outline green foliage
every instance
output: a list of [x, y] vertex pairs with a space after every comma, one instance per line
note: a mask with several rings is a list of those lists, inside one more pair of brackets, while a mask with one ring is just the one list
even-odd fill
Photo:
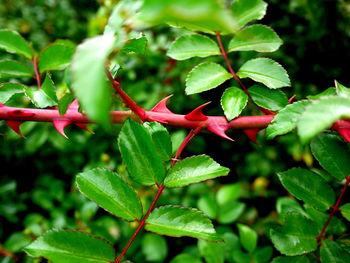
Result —
[[57, 42], [50, 45], [41, 51], [39, 58], [39, 62], [38, 64], [40, 72], [42, 72], [54, 70], [62, 70], [66, 68], [70, 64], [71, 58], [74, 52], [74, 48], [70, 46]]
[[247, 104], [248, 100], [248, 96], [240, 89], [236, 87], [231, 87], [226, 89], [222, 96], [221, 101], [221, 105], [224, 111], [226, 118], [230, 121], [240, 115], [243, 110]]
[[248, 89], [249, 93], [252, 98], [253, 101], [260, 107], [274, 111], [276, 111], [280, 110], [285, 107], [288, 103], [287, 97], [286, 96], [282, 91], [278, 90], [272, 90], [262, 85], [254, 85]]
[[238, 1], [234, 1], [231, 7], [233, 13], [240, 27], [244, 26], [247, 23], [253, 20], [260, 19], [262, 19], [265, 15], [267, 7], [267, 5], [264, 1], [260, 0], [245, 1], [243, 0], [236, 0]]
[[17, 32], [8, 30], [0, 30], [0, 47], [1, 49], [5, 49], [7, 52], [19, 54], [24, 56], [30, 60], [33, 56], [33, 52], [30, 46], [29, 45]]
[[13, 60], [0, 60], [0, 78], [11, 77], [31, 77], [33, 74], [32, 70], [28, 68], [28, 67], [21, 63]]

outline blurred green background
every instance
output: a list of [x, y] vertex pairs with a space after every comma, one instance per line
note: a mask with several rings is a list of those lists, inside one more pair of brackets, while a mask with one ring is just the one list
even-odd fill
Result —
[[[25, 123], [22, 128], [27, 139], [21, 138], [0, 121], [0, 165], [1, 169], [0, 186], [0, 250], [8, 256], [0, 256], [0, 262], [45, 262], [28, 258], [20, 250], [27, 243], [51, 228], [80, 229], [104, 237], [121, 249], [136, 227], [112, 217], [77, 192], [73, 184], [74, 176], [82, 170], [100, 166], [112, 168], [121, 174], [126, 172], [117, 148], [116, 140], [120, 125], [115, 125], [112, 133], [107, 133], [98, 127], [91, 127], [95, 132], [94, 136], [74, 127], [67, 128], [68, 140], [59, 135], [49, 123]], [[237, 244], [237, 222], [248, 224], [260, 234], [259, 247], [271, 246], [270, 240], [263, 236], [267, 224], [277, 221], [276, 202], [284, 202], [279, 197], [288, 195], [276, 178], [275, 173], [295, 166], [319, 168], [314, 163], [308, 148], [300, 145], [295, 135], [291, 134], [274, 141], [265, 141], [263, 132], [259, 134], [260, 145], [254, 145], [239, 131], [234, 131], [229, 134], [236, 142], [225, 141], [211, 134], [203, 133], [191, 142], [184, 155], [207, 153], [221, 164], [231, 169], [230, 175], [224, 178], [195, 185], [183, 189], [167, 190], [158, 204], [179, 204], [201, 208], [213, 219], [220, 233], [225, 233], [232, 244]], [[267, 14], [261, 23], [271, 26], [283, 38], [284, 44], [279, 51], [268, 55], [286, 67], [292, 81], [292, 88], [283, 89], [290, 96], [297, 94], [297, 100], [311, 94], [316, 94], [333, 85], [334, 78], [348, 86], [350, 82], [349, 66], [350, 44], [350, 2], [342, 0], [290, 0], [286, 1], [266, 0], [269, 4]], [[213, 115], [222, 115], [219, 105], [221, 91], [212, 90], [201, 95], [185, 96], [184, 91], [184, 80], [187, 73], [201, 59], [194, 59], [176, 63], [165, 56], [166, 49], [180, 30], [163, 26], [145, 32], [148, 39], [148, 46], [145, 55], [128, 54], [120, 57], [124, 67], [120, 70], [121, 80], [127, 92], [142, 106], [149, 109], [162, 98], [170, 94], [175, 94], [168, 105], [175, 113], [186, 113], [202, 103], [211, 100], [207, 113]], [[0, 28], [14, 29], [31, 42], [36, 49], [41, 49], [57, 39], [69, 39], [78, 44], [84, 39], [102, 33], [114, 5], [119, 1], [105, 0], [0, 0]], [[189, 254], [203, 253], [206, 245], [189, 238], [167, 238], [146, 234], [136, 240], [128, 253], [135, 262], [168, 262], [175, 256], [184, 251]], [[229, 54], [233, 66], [236, 70], [249, 58], [257, 55], [252, 52]], [[169, 128], [175, 148], [186, 135], [186, 130]], [[148, 204], [155, 193], [155, 189], [139, 189], [144, 204]], [[27, 106], [28, 102], [18, 98], [17, 105]], [[54, 76], [57, 82], [65, 77], [59, 73]], [[115, 109], [121, 109], [124, 105], [116, 104]], [[30, 84], [35, 85], [34, 80], [25, 80]], [[10, 56], [0, 52], [1, 58]], [[264, 255], [272, 252], [268, 248]], [[240, 262], [233, 258], [229, 262]]]

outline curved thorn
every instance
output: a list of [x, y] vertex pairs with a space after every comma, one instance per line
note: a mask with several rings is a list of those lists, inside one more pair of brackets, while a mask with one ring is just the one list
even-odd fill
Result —
[[166, 97], [157, 103], [151, 110], [153, 112], [169, 113], [171, 114], [172, 112], [168, 109], [166, 103], [167, 105], [167, 101], [174, 95], [170, 95]]
[[5, 105], [1, 103], [0, 102], [0, 107], [5, 107]]
[[147, 117], [147, 121], [151, 121], [158, 122], [163, 124], [167, 124], [169, 122], [165, 120], [160, 117], [154, 116], [150, 117]]
[[226, 135], [225, 131], [229, 129], [230, 128], [226, 125], [210, 125], [212, 126], [208, 126], [207, 129], [217, 135], [223, 138], [227, 139], [231, 141], [235, 141], [234, 140]]
[[6, 122], [11, 129], [19, 135], [19, 136], [24, 137], [24, 136], [20, 130], [20, 125], [24, 122], [22, 121], [16, 121], [6, 120]]
[[89, 129], [87, 123], [74, 123], [75, 125], [83, 129], [92, 134], [96, 134], [91, 130]]
[[345, 140], [350, 143], [350, 129], [348, 128], [338, 128], [337, 131], [341, 137]]
[[188, 114], [186, 116], [185, 114], [185, 119], [192, 121], [203, 121], [208, 119], [209, 118], [202, 113], [203, 108], [212, 102], [208, 102], [196, 108]]
[[288, 99], [288, 103], [291, 104], [296, 96], [297, 95], [294, 95]]
[[68, 139], [68, 138], [64, 131], [65, 127], [67, 127], [70, 123], [71, 125], [72, 121], [65, 119], [54, 119], [52, 122], [56, 130], [63, 136]]
[[244, 129], [243, 131], [252, 142], [258, 145], [260, 144], [257, 141], [256, 137], [258, 133], [261, 129]]
[[79, 104], [78, 100], [76, 99], [68, 106], [68, 110], [71, 110], [78, 111], [80, 105]]

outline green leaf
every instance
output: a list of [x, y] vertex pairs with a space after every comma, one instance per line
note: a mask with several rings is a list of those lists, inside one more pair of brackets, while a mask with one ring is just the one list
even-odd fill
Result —
[[23, 93], [24, 91], [25, 86], [21, 84], [13, 83], [0, 83], [0, 103], [6, 103], [14, 94]]
[[62, 70], [69, 66], [72, 57], [74, 53], [74, 49], [66, 45], [61, 44], [53, 43], [41, 51], [39, 58], [39, 64], [38, 62], [39, 69], [41, 73], [50, 70]]
[[284, 187], [293, 195], [299, 199], [303, 200], [306, 203], [320, 210], [325, 211], [334, 204], [335, 199], [335, 195], [333, 190], [322, 177], [308, 170], [300, 168], [294, 168], [284, 172], [278, 173], [279, 178]]
[[267, 52], [271, 52], [275, 51], [282, 45], [282, 41], [279, 37], [274, 30], [269, 27], [262, 25], [253, 25], [243, 29], [237, 33], [229, 43], [228, 48], [228, 52], [235, 51], [248, 51]]
[[141, 249], [146, 261], [149, 262], [163, 262], [165, 258], [166, 258], [168, 253], [168, 249], [166, 241], [164, 237], [158, 235], [152, 234], [145, 234], [142, 238], [141, 245]]
[[33, 257], [44, 257], [55, 263], [97, 263], [101, 262], [105, 263], [114, 261], [115, 257], [115, 253], [112, 246], [100, 238], [97, 238], [85, 233], [77, 231], [68, 231], [52, 230], [47, 232], [24, 249], [26, 253]]
[[41, 89], [35, 89], [25, 88], [24, 87], [26, 96], [28, 97], [35, 106], [40, 108], [44, 108], [57, 105], [58, 101], [56, 96], [54, 83], [53, 82], [49, 74], [47, 74], [45, 79], [42, 85]]
[[231, 8], [235, 18], [240, 27], [242, 27], [247, 23], [253, 20], [257, 20], [262, 18], [264, 17], [266, 13], [267, 5], [264, 1], [260, 0], [252, 0], [248, 1], [244, 0], [235, 0], [232, 5]]
[[218, 217], [217, 219], [220, 224], [230, 224], [238, 219], [242, 214], [246, 207], [247, 206], [243, 203], [238, 201], [234, 201], [222, 204], [219, 205], [219, 210]]
[[33, 57], [33, 52], [31, 48], [27, 42], [15, 31], [7, 30], [0, 30], [0, 49], [4, 49], [8, 52], [12, 53], [16, 53], [24, 56], [30, 59]]
[[335, 81], [335, 84], [336, 92], [339, 96], [347, 98], [350, 98], [350, 88], [348, 88], [341, 84], [337, 81]]
[[271, 263], [271, 258], [273, 254], [273, 247], [271, 246], [264, 246], [266, 247], [261, 247], [256, 249], [253, 255], [255, 262], [260, 263]]
[[141, 219], [142, 215], [142, 205], [136, 193], [119, 175], [108, 170], [99, 168], [101, 169], [95, 169], [78, 174], [76, 178], [76, 183], [79, 189], [79, 191], [95, 202], [104, 209], [114, 215], [130, 221], [137, 219]]
[[205, 260], [206, 263], [224, 263], [225, 259], [224, 248], [222, 243], [218, 243], [210, 242], [202, 240], [198, 240], [198, 246], [200, 254]]
[[275, 111], [281, 110], [283, 108], [288, 104], [288, 100], [286, 96], [282, 91], [278, 90], [272, 90], [262, 85], [254, 85], [248, 89], [250, 95], [255, 103], [259, 106], [263, 108]]
[[320, 134], [312, 140], [310, 145], [312, 153], [322, 167], [339, 180], [342, 180], [346, 177], [350, 175], [350, 162], [349, 164], [350, 156], [350, 151], [346, 144], [341, 141], [339, 137], [333, 134]]
[[162, 235], [174, 236], [175, 237], [188, 236], [200, 239], [211, 241], [221, 241], [222, 239], [217, 235], [213, 226], [211, 222], [203, 213], [196, 209], [192, 208], [188, 208], [177, 206], [163, 206], [156, 209], [151, 213], [146, 221], [145, 229], [152, 232]]
[[237, 228], [238, 226], [240, 240], [243, 247], [247, 252], [251, 253], [256, 249], [258, 237], [257, 233], [254, 230], [247, 226], [242, 224], [237, 224]]
[[320, 251], [321, 261], [323, 263], [345, 263], [350, 262], [350, 254], [348, 253], [339, 246], [336, 242], [328, 240], [323, 240], [322, 243]]
[[223, 185], [218, 191], [216, 195], [216, 199], [219, 205], [221, 205], [234, 201], [240, 197], [241, 187], [239, 183], [234, 183], [236, 184]]
[[145, 127], [131, 120], [127, 120], [122, 127], [118, 140], [118, 145], [124, 161], [132, 178], [137, 182], [144, 185], [162, 184], [165, 174], [165, 169], [163, 165], [161, 157], [158, 153], [151, 136]]
[[164, 161], [168, 161], [171, 158], [172, 154], [172, 144], [170, 136], [166, 128], [159, 123], [155, 122], [148, 122], [144, 123], [144, 126], [148, 131], [151, 135], [154, 144], [158, 152]]
[[220, 50], [216, 42], [209, 38], [203, 35], [197, 34], [188, 35], [182, 36], [175, 40], [171, 45], [167, 53], [168, 56], [174, 59], [179, 60], [183, 60], [188, 59], [194, 57], [206, 57], [214, 55], [220, 55]]
[[217, 32], [234, 33], [239, 29], [235, 19], [231, 11], [226, 8], [215, 0], [207, 0], [203, 1], [191, 0], [179, 0], [175, 1], [167, 0], [145, 0], [139, 16], [135, 22], [136, 26], [143, 28], [147, 26], [163, 23], [167, 23], [179, 27], [184, 27], [194, 31], [199, 31], [214, 34]]
[[32, 70], [23, 64], [17, 61], [13, 60], [0, 60], [0, 78], [9, 77], [13, 77], [11, 76], [18, 77], [31, 77], [33, 74]]
[[218, 210], [218, 206], [216, 202], [215, 197], [211, 194], [205, 194], [207, 195], [203, 195], [198, 199], [197, 203], [197, 207], [206, 214], [209, 218], [214, 219], [216, 218]]
[[319, 230], [316, 225], [313, 221], [297, 213], [287, 213], [285, 220], [285, 224], [278, 230], [270, 229], [271, 240], [278, 251], [279, 251], [283, 254], [290, 256], [301, 255], [306, 253], [311, 252], [317, 249], [317, 242], [316, 238], [318, 235]]
[[245, 107], [248, 101], [248, 97], [245, 93], [244, 91], [239, 88], [235, 87], [230, 87], [232, 88], [227, 88], [223, 94], [221, 100], [221, 105], [224, 111], [226, 117], [228, 121], [230, 121], [240, 115], [243, 110]]
[[350, 203], [348, 203], [343, 205], [338, 209], [342, 212], [341, 213], [345, 219], [346, 218], [349, 222], [350, 220]]
[[64, 115], [65, 114], [67, 110], [70, 105], [74, 100], [75, 99], [73, 95], [69, 93], [66, 93], [59, 102], [59, 111], [60, 115]]
[[138, 38], [136, 38], [128, 40], [125, 44], [122, 50], [124, 52], [132, 52], [140, 54], [144, 54], [146, 50], [147, 42], [147, 38], [143, 35], [142, 35]]
[[88, 39], [78, 46], [71, 65], [72, 71], [72, 86], [79, 101], [82, 107], [90, 118], [95, 121], [99, 122], [108, 128], [110, 121], [110, 116], [109, 111], [110, 107], [112, 90], [106, 76], [105, 61], [108, 56], [113, 49], [115, 39], [112, 34], [105, 34], [107, 35], [98, 36]]
[[302, 100], [286, 106], [286, 107], [279, 111], [272, 121], [268, 126], [266, 129], [266, 136], [268, 140], [275, 138], [276, 136], [285, 134], [291, 131], [296, 128], [297, 124], [297, 122], [304, 111], [307, 105], [309, 105], [311, 102], [307, 100]]
[[303, 256], [305, 255], [301, 256], [294, 256], [290, 257], [282, 256], [275, 258], [274, 259], [271, 263], [310, 263], [310, 261], [307, 256]]
[[311, 95], [307, 96], [307, 98], [313, 100], [317, 100], [322, 97], [330, 95], [337, 95], [336, 90], [334, 87], [331, 87], [323, 91], [322, 92], [315, 95]]
[[182, 263], [186, 262], [197, 263], [202, 263], [202, 262], [199, 258], [189, 254], [185, 254], [183, 253], [181, 254], [180, 254], [173, 258], [170, 262], [171, 263]]
[[172, 167], [170, 169], [164, 181], [164, 185], [167, 187], [181, 187], [186, 186], [190, 184], [197, 183], [206, 180], [215, 178], [219, 176], [223, 176], [229, 174], [229, 169], [220, 165], [208, 156], [204, 155], [200, 155], [184, 159], [178, 162]]
[[186, 87], [185, 92], [189, 95], [209, 90], [215, 88], [233, 76], [225, 70], [221, 65], [214, 63], [203, 63], [198, 65], [191, 70], [187, 76], [186, 81]]
[[273, 60], [266, 58], [258, 58], [247, 61], [240, 69], [236, 74], [241, 78], [246, 78], [248, 77], [258, 82], [262, 83], [268, 87], [272, 89], [282, 88], [283, 87], [287, 87], [291, 85], [290, 82], [289, 77], [286, 71], [280, 64]]
[[306, 143], [319, 133], [332, 125], [336, 121], [342, 119], [350, 119], [350, 99], [339, 97], [327, 97], [319, 100], [307, 107], [304, 112], [301, 116], [298, 125], [298, 132], [300, 139], [302, 143]]

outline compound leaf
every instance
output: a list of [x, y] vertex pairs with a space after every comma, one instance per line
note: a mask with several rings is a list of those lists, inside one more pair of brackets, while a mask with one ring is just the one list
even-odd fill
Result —
[[174, 59], [179, 60], [183, 60], [188, 59], [194, 57], [205, 57], [213, 55], [220, 55], [220, 50], [217, 44], [213, 40], [208, 37], [201, 35], [197, 34], [188, 35], [182, 36], [175, 40], [171, 45], [167, 53], [167, 55]]
[[33, 57], [33, 52], [31, 48], [24, 38], [17, 33], [16, 31], [6, 30], [0, 30], [0, 47], [1, 49], [5, 49], [7, 52], [19, 54], [24, 56], [30, 59]]
[[275, 31], [268, 27], [263, 25], [253, 25], [243, 29], [237, 33], [229, 43], [228, 48], [229, 52], [234, 51], [248, 51], [267, 52], [271, 52], [275, 51], [282, 45], [282, 41], [276, 33]]
[[248, 61], [241, 67], [237, 73], [238, 77], [244, 78], [248, 77], [258, 82], [262, 83], [268, 87], [272, 89], [282, 88], [283, 87], [287, 87], [291, 85], [290, 82], [289, 77], [286, 71], [280, 64], [273, 60], [266, 58], [257, 58]]
[[161, 157], [158, 153], [156, 147], [153, 143], [151, 135], [146, 128], [132, 120], [127, 120], [122, 127], [118, 140], [118, 145], [124, 161], [132, 178], [137, 182], [144, 185], [152, 185], [156, 183], [161, 184], [163, 181], [165, 174], [165, 169], [163, 165]]
[[188, 236], [200, 239], [211, 241], [221, 241], [222, 239], [217, 235], [213, 226], [209, 218], [208, 218], [200, 211], [196, 209], [177, 206], [163, 206], [156, 209], [151, 213], [146, 221], [145, 229], [156, 233], [162, 235], [174, 236], [175, 237]]
[[105, 169], [99, 168], [84, 172], [77, 175], [76, 182], [79, 189], [82, 193], [95, 202], [104, 209], [114, 215], [130, 221], [137, 219], [141, 219], [142, 215], [142, 206], [138, 197], [134, 190], [117, 174]]
[[214, 63], [202, 63], [192, 69], [187, 76], [186, 81], [186, 87], [185, 92], [189, 95], [209, 90], [215, 88], [233, 76], [225, 70], [221, 65]]
[[33, 257], [44, 257], [55, 263], [102, 263], [113, 262], [115, 258], [115, 253], [113, 247], [101, 239], [85, 233], [77, 231], [72, 231], [52, 230], [47, 232], [24, 249], [26, 253]]
[[178, 162], [172, 167], [170, 169], [164, 181], [164, 185], [167, 187], [182, 187], [191, 184], [200, 182], [205, 180], [212, 179], [216, 177], [226, 175], [229, 173], [229, 169], [220, 165], [207, 155], [201, 155], [188, 158]]
[[228, 121], [230, 121], [240, 115], [243, 110], [247, 104], [248, 100], [248, 96], [247, 95], [244, 91], [239, 88], [235, 87], [230, 87], [232, 88], [227, 88], [223, 94], [221, 100], [221, 105], [224, 111], [226, 117]]
[[334, 204], [335, 199], [335, 195], [333, 190], [322, 177], [308, 170], [300, 168], [294, 168], [284, 172], [278, 173], [279, 178], [284, 187], [293, 195], [299, 199], [303, 200], [306, 203], [320, 210], [325, 211]]

